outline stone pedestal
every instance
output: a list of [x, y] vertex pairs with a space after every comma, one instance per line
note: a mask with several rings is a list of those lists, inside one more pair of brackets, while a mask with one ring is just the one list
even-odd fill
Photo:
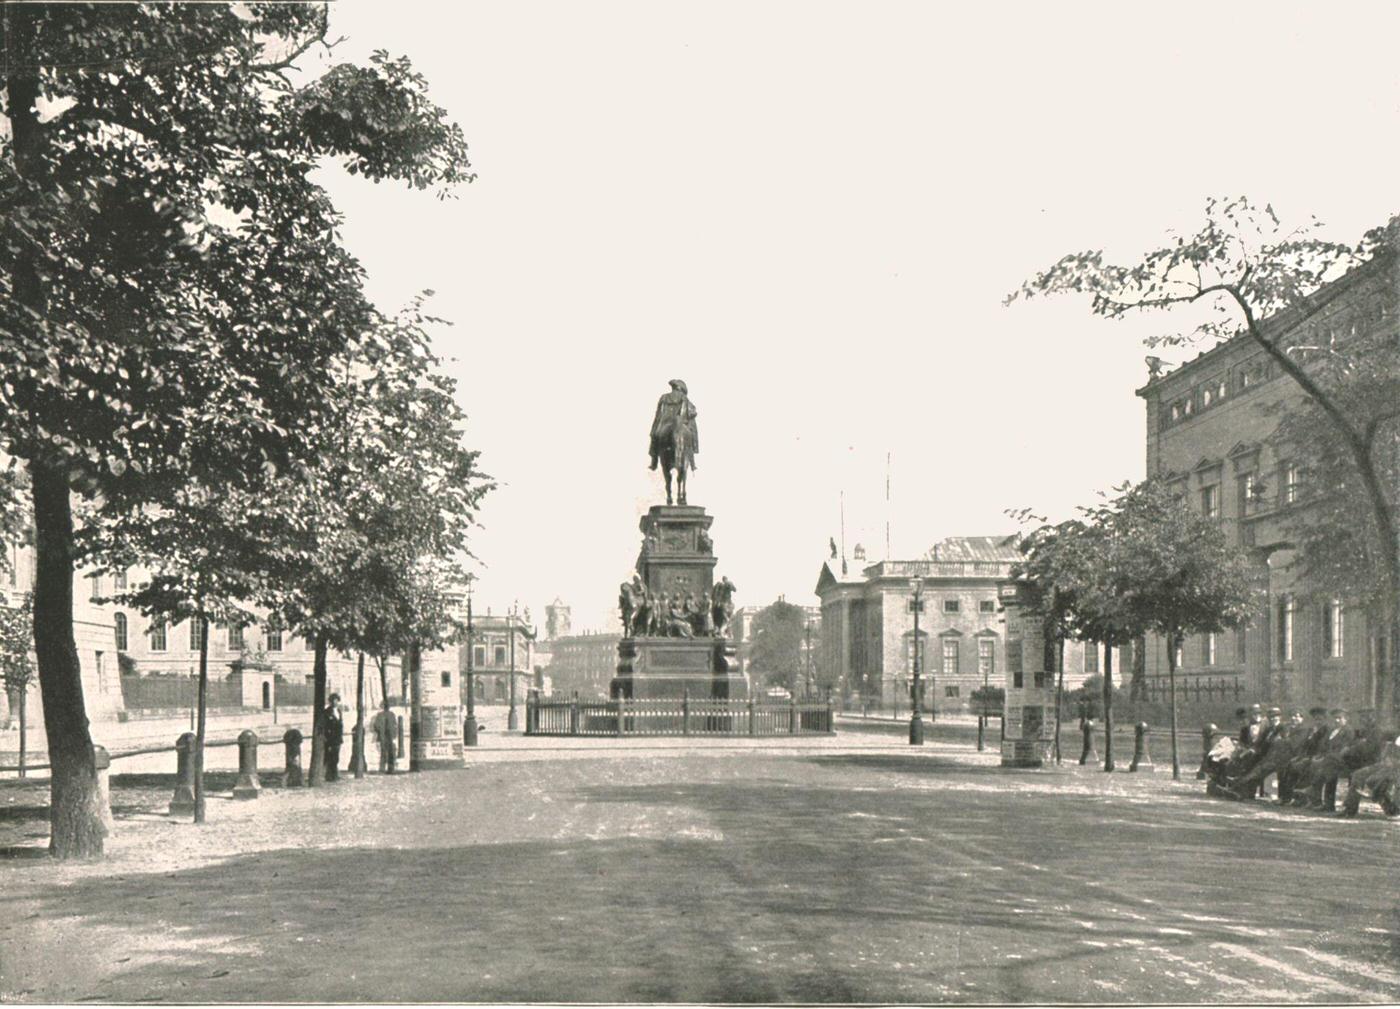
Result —
[[617, 674], [611, 682], [610, 693], [613, 698], [640, 699], [719, 699], [748, 697], [748, 681], [739, 668], [734, 645], [715, 631], [710, 619], [716, 559], [708, 530], [713, 520], [702, 507], [683, 505], [654, 505], [640, 523], [644, 543], [635, 568], [651, 598], [691, 598], [705, 615], [690, 637], [668, 635], [663, 627], [655, 627], [619, 641]]
[[1006, 623], [1006, 664], [1004, 727], [1001, 760], [1002, 766], [1023, 767], [1040, 767], [1052, 759], [1055, 721], [1055, 695], [1053, 674], [1048, 670], [1046, 644], [1041, 617], [1026, 605], [1023, 586], [1014, 581], [1001, 584], [999, 592]]
[[631, 699], [680, 699], [686, 694], [693, 699], [742, 699], [748, 696], [747, 678], [739, 671], [735, 645], [723, 638], [709, 637], [688, 639], [680, 638], [640, 637], [623, 639], [618, 645], [619, 657], [617, 675], [611, 683], [611, 697]]

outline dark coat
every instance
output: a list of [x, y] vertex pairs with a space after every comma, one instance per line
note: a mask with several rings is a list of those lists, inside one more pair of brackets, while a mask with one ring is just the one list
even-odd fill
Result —
[[339, 712], [336, 708], [328, 706], [323, 713], [323, 735], [326, 747], [338, 747], [342, 745], [344, 734], [343, 720]]

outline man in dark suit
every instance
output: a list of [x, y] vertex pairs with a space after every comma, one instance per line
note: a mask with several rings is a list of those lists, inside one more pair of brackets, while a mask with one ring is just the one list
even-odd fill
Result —
[[1238, 740], [1241, 745], [1256, 750], [1265, 727], [1263, 723], [1263, 711], [1260, 704], [1252, 704], [1248, 712], [1247, 720], [1241, 729]]
[[1348, 724], [1348, 718], [1346, 710], [1338, 708], [1331, 712], [1333, 724], [1319, 746], [1318, 754], [1309, 762], [1307, 799], [1310, 805], [1328, 812], [1334, 812], [1338, 779], [1345, 769], [1341, 758], [1344, 751], [1354, 742], [1355, 732]]
[[1304, 733], [1304, 737], [1294, 751], [1287, 765], [1279, 774], [1279, 800], [1281, 804], [1286, 804], [1294, 801], [1298, 794], [1298, 788], [1306, 776], [1308, 763], [1317, 753], [1329, 730], [1327, 712], [1324, 707], [1316, 706], [1309, 710], [1309, 715], [1312, 721]]
[[1283, 775], [1289, 761], [1303, 741], [1304, 735], [1303, 716], [1301, 710], [1294, 709], [1288, 722], [1283, 722], [1281, 709], [1275, 707], [1270, 709], [1268, 722], [1261, 738], [1258, 760], [1250, 770], [1239, 779], [1237, 785], [1243, 788], [1245, 796], [1252, 796], [1256, 785], [1260, 796], [1266, 797], [1265, 781], [1271, 774], [1278, 777], [1280, 796], [1283, 791]]
[[324, 744], [325, 780], [330, 781], [337, 780], [339, 756], [344, 734], [343, 720], [340, 709], [340, 696], [336, 693], [332, 693], [329, 698], [329, 702], [324, 712], [322, 725]]

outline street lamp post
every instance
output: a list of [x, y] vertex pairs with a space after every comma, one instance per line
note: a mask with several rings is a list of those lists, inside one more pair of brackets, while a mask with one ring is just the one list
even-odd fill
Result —
[[467, 585], [467, 660], [466, 664], [467, 684], [466, 702], [467, 708], [464, 724], [464, 745], [477, 747], [479, 730], [475, 712], [474, 667], [474, 633], [472, 587], [474, 576], [469, 573], [466, 577]]
[[811, 636], [812, 630], [810, 616], [805, 623], [806, 674], [806, 688], [805, 692], [809, 699], [813, 692]]
[[921, 647], [919, 625], [920, 614], [923, 606], [922, 593], [922, 578], [912, 578], [911, 582], [912, 598], [909, 604], [913, 617], [913, 666], [912, 712], [909, 731], [909, 745], [923, 745], [924, 739], [921, 700], [920, 672], [921, 668]]
[[516, 702], [516, 664], [515, 653], [516, 617], [518, 601], [513, 602], [509, 623], [510, 670], [509, 677], [509, 705], [507, 731], [518, 731], [518, 718]]

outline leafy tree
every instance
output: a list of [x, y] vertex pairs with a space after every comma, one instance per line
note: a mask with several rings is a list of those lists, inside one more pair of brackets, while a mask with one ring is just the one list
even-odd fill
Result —
[[35, 634], [51, 767], [51, 852], [60, 857], [100, 855], [102, 844], [95, 771], [72, 626], [74, 540], [71, 490], [109, 497], [124, 482], [183, 487], [190, 458], [189, 429], [218, 419], [224, 431], [223, 459], [233, 479], [253, 466], [279, 466], [302, 431], [313, 431], [328, 367], [348, 335], [366, 328], [359, 266], [339, 248], [334, 208], [309, 175], [324, 157], [334, 157], [370, 179], [399, 179], [414, 187], [449, 186], [470, 179], [461, 133], [426, 99], [422, 82], [404, 62], [378, 53], [367, 68], [340, 64], [298, 91], [284, 75], [294, 61], [327, 37], [325, 4], [37, 4], [5, 5], [0, 176], [0, 452], [24, 461], [30, 478], [36, 546]]
[[[1318, 375], [1313, 362], [1336, 355], [1361, 368], [1347, 347], [1308, 348], [1290, 345], [1288, 335], [1323, 309], [1320, 289], [1344, 270], [1361, 267], [1393, 270], [1400, 233], [1395, 222], [1368, 233], [1356, 247], [1318, 239], [1310, 227], [1284, 229], [1270, 205], [1261, 209], [1242, 199], [1207, 202], [1205, 226], [1193, 236], [1179, 237], [1129, 266], [1108, 263], [1100, 251], [1073, 253], [1031, 279], [1007, 299], [1065, 293], [1090, 294], [1093, 314], [1110, 318], [1200, 303], [1213, 310], [1206, 321], [1150, 341], [1170, 345], [1245, 335], [1302, 390], [1348, 460], [1353, 500], [1363, 504], [1367, 522], [1356, 531], [1366, 537], [1365, 562], [1380, 573], [1378, 611], [1383, 614], [1382, 633], [1390, 640], [1389, 667], [1380, 678], [1382, 706], [1393, 706], [1400, 645], [1400, 531], [1397, 527], [1393, 488], [1387, 489], [1383, 466], [1384, 432], [1400, 411], [1393, 393], [1375, 409], [1357, 411], [1347, 395]], [[1369, 390], [1385, 385], [1365, 380], [1358, 384]]]
[[1216, 633], [1247, 624], [1255, 605], [1255, 594], [1245, 552], [1230, 545], [1219, 523], [1194, 512], [1161, 481], [1149, 480], [1122, 491], [1115, 499], [1093, 511], [1096, 519], [1110, 531], [1106, 587], [1120, 602], [1133, 638], [1148, 630], [1161, 635], [1167, 644], [1173, 779], [1181, 777], [1177, 733], [1176, 650], [1186, 634]]
[[330, 421], [319, 431], [320, 445], [283, 494], [288, 508], [298, 510], [301, 546], [278, 577], [274, 608], [313, 644], [315, 710], [309, 785], [324, 782], [323, 712], [326, 696], [326, 655], [330, 647], [385, 657], [391, 651], [438, 647], [454, 639], [458, 630], [450, 615], [448, 586], [461, 582], [458, 562], [467, 554], [467, 539], [480, 499], [493, 485], [476, 468], [477, 454], [462, 445], [463, 413], [455, 400], [455, 384], [437, 371], [424, 326], [435, 320], [423, 314], [420, 301], [395, 320], [383, 320], [348, 357], [326, 400]]
[[18, 774], [24, 778], [27, 752], [27, 694], [37, 672], [33, 656], [33, 594], [27, 594], [21, 606], [16, 607], [0, 606], [0, 680], [9, 696], [16, 702], [19, 730]]
[[785, 686], [793, 696], [797, 696], [799, 679], [804, 673], [803, 651], [806, 631], [806, 615], [800, 607], [780, 599], [766, 607], [754, 617], [753, 638], [749, 648], [749, 662], [752, 668], [761, 675], [764, 684]]

